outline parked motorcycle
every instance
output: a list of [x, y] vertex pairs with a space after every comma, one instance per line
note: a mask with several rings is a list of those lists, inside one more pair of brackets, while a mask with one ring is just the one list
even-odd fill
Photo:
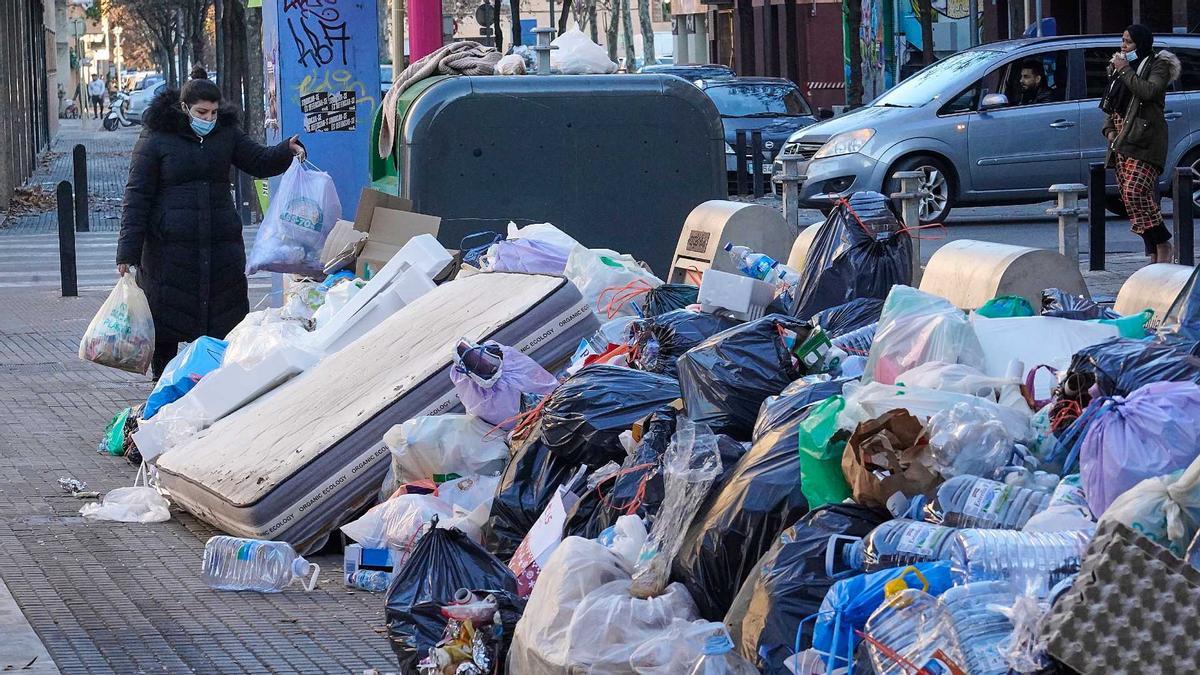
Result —
[[127, 118], [125, 113], [130, 99], [129, 94], [123, 91], [119, 91], [114, 94], [110, 103], [110, 107], [103, 120], [102, 125], [105, 130], [114, 131], [121, 127], [128, 127], [139, 125], [140, 122]]

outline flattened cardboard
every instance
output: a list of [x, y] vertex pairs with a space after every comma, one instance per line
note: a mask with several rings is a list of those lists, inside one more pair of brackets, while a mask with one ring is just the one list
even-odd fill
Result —
[[373, 218], [376, 207], [400, 211], [412, 211], [413, 206], [411, 201], [400, 197], [366, 187], [364, 187], [361, 192], [354, 220], [354, 228], [364, 232], [370, 232]]
[[386, 263], [413, 237], [423, 234], [429, 234], [436, 237], [440, 227], [440, 218], [426, 215], [380, 207], [376, 207], [372, 216], [367, 242], [359, 256], [356, 266], [356, 276], [363, 277], [367, 266], [375, 273], [381, 270]]

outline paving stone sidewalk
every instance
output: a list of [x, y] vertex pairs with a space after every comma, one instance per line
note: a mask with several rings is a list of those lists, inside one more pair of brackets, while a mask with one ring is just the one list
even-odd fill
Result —
[[100, 455], [94, 449], [107, 420], [120, 408], [143, 401], [151, 388], [147, 379], [80, 361], [76, 355], [80, 334], [105, 297], [100, 291], [65, 300], [50, 292], [3, 289], [0, 298], [0, 576], [62, 673], [264, 672], [361, 673], [364, 669], [397, 670], [388, 642], [383, 634], [383, 595], [348, 591], [341, 585], [339, 554], [313, 556], [322, 569], [320, 588], [307, 594], [298, 585], [280, 594], [220, 593], [203, 586], [199, 574], [203, 544], [216, 530], [175, 508], [170, 522], [146, 525], [88, 521], [77, 513], [84, 502], [60, 491], [58, 478], [74, 476], [100, 492], [132, 484], [137, 469], [122, 459]]

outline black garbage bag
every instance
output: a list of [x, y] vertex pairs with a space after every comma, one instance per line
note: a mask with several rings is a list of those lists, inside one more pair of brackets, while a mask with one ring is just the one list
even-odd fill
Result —
[[1102, 395], [1126, 396], [1145, 384], [1164, 381], [1190, 381], [1200, 383], [1200, 343], [1178, 336], [1164, 336], [1151, 341], [1126, 338], [1115, 338], [1084, 348], [1074, 355], [1063, 384], [1066, 395], [1086, 405], [1089, 399], [1086, 394], [1094, 383]]
[[1109, 309], [1102, 307], [1091, 300], [1082, 296], [1071, 294], [1056, 288], [1042, 290], [1041, 315], [1046, 316], [1079, 320], [1110, 319], [1120, 318], [1119, 314]]
[[647, 292], [644, 304], [644, 316], [649, 317], [658, 316], [675, 310], [682, 309], [697, 302], [699, 287], [687, 284], [676, 284], [668, 283], [659, 286]]
[[502, 474], [485, 532], [488, 550], [508, 561], [557, 490], [584, 466], [590, 472], [609, 462], [621, 462], [627, 456], [618, 436], [639, 420], [679, 397], [678, 385], [673, 379], [628, 368], [596, 364], [585, 368], [566, 380], [545, 399], [538, 420], [529, 435], [516, 446], [513, 458]]
[[1198, 284], [1197, 268], [1191, 275], [1188, 281], [1181, 290], [1164, 316], [1160, 332], [1178, 335], [1189, 340], [1200, 340], [1200, 284]]
[[794, 296], [793, 315], [805, 321], [822, 310], [843, 304], [857, 298], [885, 299], [895, 284], [911, 285], [913, 276], [911, 261], [911, 239], [894, 213], [889, 199], [878, 192], [863, 191], [854, 194], [847, 200], [839, 200], [819, 230], [810, 248]]
[[780, 330], [790, 330], [796, 334], [796, 344], [802, 344], [811, 330], [808, 325], [787, 316], [773, 314], [716, 334], [691, 349], [677, 360], [679, 379], [687, 416], [696, 423], [707, 425], [714, 433], [730, 435], [739, 440], [748, 440], [762, 402], [769, 396], [776, 395], [803, 373], [785, 344]]
[[884, 300], [876, 298], [858, 298], [846, 303], [820, 311], [812, 317], [811, 323], [822, 328], [832, 338], [836, 338], [869, 325], [877, 323], [881, 315]]
[[[828, 590], [835, 580], [827, 574], [826, 561], [831, 536], [862, 537], [891, 517], [886, 511], [849, 503], [825, 505], [812, 511], [779, 536], [769, 550], [753, 566], [724, 619], [725, 624], [738, 652], [768, 675], [791, 675], [784, 662], [794, 653], [797, 632], [802, 620], [817, 612]], [[833, 555], [835, 577], [848, 573], [850, 569], [841, 555]], [[800, 646], [802, 650], [811, 646], [813, 622], [804, 625]], [[845, 541], [838, 540], [836, 552]]]
[[441, 612], [442, 606], [452, 604], [459, 589], [466, 589], [481, 597], [491, 595], [496, 598], [503, 625], [503, 636], [497, 660], [502, 664], [516, 624], [524, 608], [524, 601], [519, 598], [516, 579], [506, 565], [457, 529], [443, 529], [434, 527], [419, 540], [411, 555], [393, 579], [388, 589], [385, 613], [389, 636], [402, 673], [416, 673], [416, 665], [442, 637], [447, 621]]
[[788, 442], [795, 448], [799, 444], [795, 436], [799, 424], [807, 415], [809, 406], [821, 402], [830, 397], [842, 394], [844, 385], [852, 380], [848, 378], [834, 380], [827, 375], [815, 375], [804, 377], [792, 383], [777, 396], [770, 397], [763, 402], [752, 435], [752, 442], [757, 443], [770, 433], [777, 439], [770, 442]]
[[632, 352], [630, 356], [631, 367], [672, 377], [677, 375], [676, 360], [694, 346], [714, 335], [735, 326], [740, 323], [734, 319], [709, 313], [701, 313], [680, 309], [646, 319], [635, 321], [630, 327]]
[[[762, 553], [766, 551], [779, 534], [808, 511], [808, 503], [801, 489], [801, 473], [796, 432], [798, 422], [786, 421], [759, 437], [726, 478], [722, 480], [692, 522], [673, 567], [673, 578], [688, 587], [703, 617], [715, 621], [721, 620], [742, 583]], [[787, 398], [796, 397], [820, 388], [824, 391], [840, 392], [840, 383], [835, 386], [812, 385]], [[773, 417], [790, 419], [792, 415], [781, 414], [777, 408]], [[805, 413], [795, 413], [802, 420]]]

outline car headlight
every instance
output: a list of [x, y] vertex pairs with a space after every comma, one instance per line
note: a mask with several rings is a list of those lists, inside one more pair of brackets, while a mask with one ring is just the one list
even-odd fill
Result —
[[726, 142], [725, 145], [725, 154], [730, 155], [736, 154], [733, 148], [730, 144]]
[[875, 129], [865, 128], [834, 135], [813, 155], [813, 159], [817, 159], [856, 153], [860, 151], [873, 136]]

